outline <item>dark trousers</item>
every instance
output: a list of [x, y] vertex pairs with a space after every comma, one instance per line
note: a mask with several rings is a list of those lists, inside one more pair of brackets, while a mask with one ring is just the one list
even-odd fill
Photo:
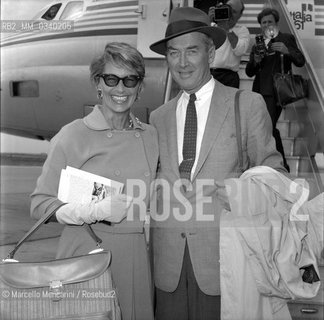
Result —
[[239, 88], [240, 83], [240, 79], [238, 73], [233, 71], [229, 69], [217, 68], [211, 68], [210, 70], [213, 77], [217, 80], [223, 84], [227, 86], [230, 86], [235, 88]]
[[157, 288], [156, 289], [156, 320], [220, 320], [220, 296], [213, 296], [204, 294], [199, 288], [194, 274], [187, 245], [186, 245], [181, 273], [179, 283], [177, 289], [173, 292], [166, 292]]
[[282, 154], [284, 166], [288, 171], [289, 173], [289, 167], [286, 160], [283, 146], [280, 134], [280, 132], [276, 127], [276, 125], [282, 111], [282, 110], [281, 106], [277, 105], [275, 98], [272, 96], [264, 96], [264, 97], [267, 107], [269, 113], [272, 121], [273, 129], [273, 135], [275, 139], [276, 143], [276, 149]]

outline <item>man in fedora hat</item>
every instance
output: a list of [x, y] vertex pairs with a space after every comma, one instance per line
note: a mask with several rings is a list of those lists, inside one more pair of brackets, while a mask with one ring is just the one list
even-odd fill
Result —
[[[240, 176], [234, 108], [234, 99], [237, 89], [223, 85], [211, 76], [209, 67], [215, 56], [215, 49], [219, 48], [225, 40], [226, 34], [221, 28], [209, 26], [209, 16], [197, 8], [183, 7], [172, 10], [164, 39], [154, 43], [149, 47], [155, 52], [165, 55], [172, 77], [182, 90], [176, 97], [151, 113], [150, 121], [158, 131], [160, 154], [160, 166], [156, 183], [156, 207], [151, 207], [152, 217], [151, 224], [154, 264], [154, 277], [156, 289], [156, 320], [204, 320], [220, 318], [219, 218], [223, 207], [227, 205], [223, 179]], [[250, 91], [242, 91], [240, 97], [241, 136], [244, 168], [257, 165], [265, 165], [284, 171], [281, 155], [276, 151], [271, 122], [262, 96]]]

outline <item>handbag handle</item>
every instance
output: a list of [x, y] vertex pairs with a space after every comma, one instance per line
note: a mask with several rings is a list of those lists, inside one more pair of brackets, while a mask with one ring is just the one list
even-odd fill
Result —
[[283, 75], [284, 73], [284, 56], [282, 52], [280, 55], [281, 72]]
[[[18, 242], [14, 248], [8, 255], [6, 259], [13, 259], [16, 252], [23, 243], [34, 233], [45, 223], [56, 213], [59, 208], [66, 204], [67, 203], [62, 203], [57, 207], [51, 211], [50, 211], [42, 216], [30, 229]], [[85, 228], [86, 229], [97, 244], [98, 248], [102, 242], [102, 240], [95, 234], [90, 225], [86, 224], [84, 224]]]
[[241, 137], [241, 125], [240, 116], [239, 101], [240, 93], [244, 90], [238, 90], [235, 95], [235, 101], [234, 106], [235, 110], [235, 118], [236, 132], [236, 136], [238, 149], [239, 169], [242, 174], [244, 172], [243, 165], [243, 153]]
[[[281, 73], [281, 74], [285, 74], [284, 69], [284, 54], [282, 53], [281, 52], [280, 57]], [[292, 70], [290, 70], [289, 69], [288, 74], [293, 74]]]
[[64, 202], [54, 209], [55, 210], [50, 211], [42, 216], [31, 228], [18, 242], [12, 251], [8, 254], [7, 259], [13, 259], [16, 252], [23, 243], [35, 232], [47, 221], [55, 214], [58, 209], [64, 205], [66, 204]]

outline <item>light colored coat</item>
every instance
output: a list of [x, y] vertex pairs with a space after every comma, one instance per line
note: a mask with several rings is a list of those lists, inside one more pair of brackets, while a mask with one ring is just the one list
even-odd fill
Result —
[[238, 179], [229, 179], [225, 181], [228, 192], [231, 211], [224, 210], [221, 217], [220, 232], [221, 294], [221, 320], [239, 319], [244, 320], [287, 320], [291, 319], [287, 304], [288, 300], [309, 299], [314, 298], [317, 294], [321, 283], [313, 274], [313, 282], [303, 280], [301, 271], [302, 267], [313, 266], [314, 270], [319, 277], [316, 253], [315, 249], [318, 245], [315, 229], [323, 230], [322, 226], [312, 225], [314, 221], [313, 217], [321, 217], [324, 211], [319, 206], [323, 197], [318, 197], [310, 201], [311, 205], [306, 202], [307, 189], [274, 170], [268, 167], [260, 166], [248, 170]]
[[[138, 121], [134, 115], [130, 114], [134, 127], [130, 130], [115, 130], [111, 129], [97, 105], [92, 112], [83, 119], [78, 119], [63, 127], [57, 135], [51, 140], [51, 147], [41, 175], [38, 180], [36, 188], [31, 197], [31, 216], [38, 219], [45, 213], [57, 207], [61, 202], [57, 197], [60, 173], [67, 165], [114, 180], [125, 184], [125, 193], [131, 195], [132, 188], [128, 188], [128, 183], [132, 178], [142, 186], [143, 206], [135, 205], [133, 209], [134, 217], [133, 221], [125, 219], [121, 223], [109, 225], [100, 221], [92, 225], [96, 234], [103, 240], [102, 247], [112, 252], [112, 261], [111, 266], [113, 279], [118, 291], [118, 296], [124, 320], [136, 319], [147, 320], [153, 320], [153, 302], [148, 251], [143, 227], [145, 222], [140, 218], [146, 215], [146, 206], [149, 202], [149, 192], [151, 183], [155, 178], [158, 159], [158, 144], [156, 131], [153, 127]], [[60, 239], [57, 254], [57, 258], [83, 255], [96, 248], [95, 243], [83, 226], [66, 225]], [[133, 193], [138, 193], [136, 187]]]
[[[185, 245], [187, 241], [194, 272], [200, 289], [205, 293], [211, 295], [220, 295], [219, 267], [219, 220], [222, 207], [216, 195], [217, 186], [214, 181], [222, 181], [227, 178], [238, 177], [238, 150], [236, 138], [236, 132], [234, 108], [234, 97], [237, 89], [225, 86], [216, 81], [212, 97], [210, 109], [196, 169], [193, 176], [192, 189], [186, 192], [181, 188], [175, 191], [173, 189], [179, 179], [176, 116], [176, 106], [181, 93], [175, 98], [151, 113], [151, 122], [156, 128], [158, 133], [160, 156], [160, 165], [157, 184], [157, 198], [156, 217], [160, 219], [162, 214], [168, 217], [162, 221], [152, 220], [152, 236], [154, 255], [154, 271], [155, 285], [164, 291], [173, 292], [178, 285], [182, 264]], [[258, 165], [266, 165], [284, 172], [281, 155], [276, 151], [275, 142], [272, 136], [272, 126], [263, 98], [258, 94], [243, 90], [240, 97], [241, 126], [244, 164], [245, 168]], [[187, 219], [190, 213], [192, 207], [192, 215]]]

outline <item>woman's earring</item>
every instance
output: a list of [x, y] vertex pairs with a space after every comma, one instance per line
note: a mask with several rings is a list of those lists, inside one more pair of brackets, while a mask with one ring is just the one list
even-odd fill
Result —
[[97, 91], [97, 97], [100, 99], [102, 99], [103, 95], [102, 91], [103, 90], [99, 89]]
[[142, 86], [140, 86], [136, 94], [135, 102], [136, 100], [137, 102], [140, 98], [140, 94], [142, 91]]

